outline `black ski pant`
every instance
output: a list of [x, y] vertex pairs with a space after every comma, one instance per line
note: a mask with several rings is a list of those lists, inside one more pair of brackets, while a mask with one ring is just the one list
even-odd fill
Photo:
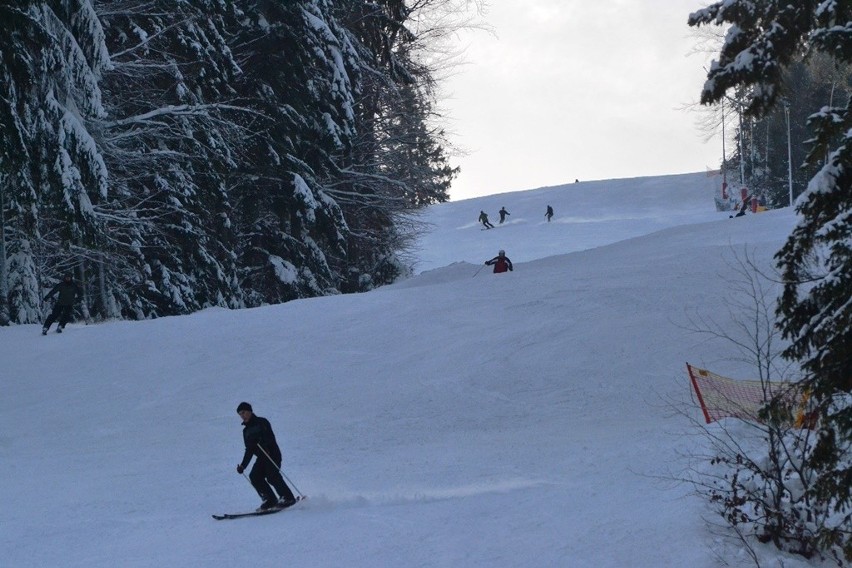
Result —
[[44, 324], [44, 329], [49, 329], [53, 322], [58, 319], [59, 327], [62, 328], [66, 325], [71, 318], [73, 310], [73, 305], [62, 305], [56, 304]]
[[[250, 482], [264, 502], [276, 499], [275, 493], [277, 492], [278, 496], [287, 500], [295, 500], [293, 493], [284, 481], [279, 469], [280, 467], [280, 462], [274, 464], [265, 456], [261, 456], [256, 459], [249, 476]], [[271, 491], [274, 486], [275, 492]]]

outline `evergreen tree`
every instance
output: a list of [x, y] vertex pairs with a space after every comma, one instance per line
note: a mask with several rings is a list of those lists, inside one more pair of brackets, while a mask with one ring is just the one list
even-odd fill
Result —
[[239, 93], [256, 117], [244, 126], [250, 135], [240, 149], [242, 174], [234, 180], [232, 192], [237, 206], [236, 223], [240, 241], [236, 250], [249, 305], [338, 292], [348, 261], [345, 243], [349, 229], [338, 205], [325, 190], [324, 181], [331, 177], [333, 153], [346, 150], [353, 133], [353, 77], [357, 72], [357, 59], [324, 0], [284, 2], [247, 2], [241, 7], [244, 15], [235, 31], [233, 51], [242, 68]]
[[99, 144], [97, 122], [106, 116], [99, 85], [100, 74], [110, 66], [102, 31], [91, 0], [77, 2], [59, 1], [42, 3], [40, 11], [41, 19], [55, 46], [47, 64], [57, 66], [39, 110], [41, 125], [38, 129], [40, 138], [34, 145], [33, 159], [42, 170], [39, 212], [40, 237], [37, 255], [49, 279], [56, 279], [73, 270], [83, 283], [83, 299], [79, 307], [84, 318], [89, 318], [89, 287], [87, 283], [87, 261], [97, 256], [100, 223], [94, 207], [108, 195], [108, 173]]
[[389, 282], [406, 270], [398, 255], [407, 249], [419, 229], [413, 215], [419, 207], [447, 200], [450, 183], [458, 171], [448, 165], [443, 130], [429, 126], [434, 118], [434, 77], [431, 69], [418, 60], [418, 36], [407, 27], [410, 23], [423, 20], [423, 11], [436, 9], [447, 2], [421, 2], [411, 7], [405, 1], [383, 0], [379, 2], [348, 1], [339, 3], [338, 11], [364, 64], [356, 105], [357, 135], [350, 152], [336, 157], [340, 176], [331, 192], [340, 201], [353, 235], [349, 243], [350, 256], [361, 271], [353, 273], [349, 283], [354, 291]]
[[4, 241], [12, 234], [4, 248], [7, 258], [4, 284], [8, 300], [10, 319], [20, 322], [34, 322], [40, 319], [42, 284], [48, 285], [62, 273], [81, 266], [86, 255], [92, 250], [97, 229], [97, 220], [93, 213], [93, 204], [106, 195], [107, 173], [96, 142], [90, 130], [92, 122], [103, 115], [97, 76], [108, 63], [99, 33], [99, 25], [90, 2], [20, 2], [0, 6], [4, 23], [1, 43], [3, 67], [2, 137], [3, 149], [0, 158], [0, 177], [4, 177], [3, 216]]
[[[0, 325], [6, 325], [11, 321], [38, 321], [38, 312], [32, 308], [38, 305], [37, 277], [25, 268], [32, 259], [29, 250], [21, 250], [26, 247], [27, 226], [34, 227], [34, 221], [31, 216], [36, 202], [36, 192], [34, 183], [27, 171], [29, 164], [27, 158], [29, 136], [27, 126], [21, 119], [21, 113], [25, 108], [28, 86], [39, 67], [29, 54], [38, 52], [44, 40], [40, 28], [29, 12], [30, 2], [0, 2], [0, 18], [4, 23], [4, 31], [0, 35]], [[25, 289], [27, 282], [32, 287]]]
[[[765, 197], [769, 208], [790, 206], [790, 177], [792, 181], [793, 199], [802, 193], [810, 180], [824, 164], [824, 158], [806, 164], [807, 149], [806, 144], [812, 135], [807, 125], [808, 119], [813, 110], [843, 100], [852, 93], [852, 66], [838, 64], [825, 55], [817, 53], [791, 63], [782, 75], [784, 95], [783, 101], [762, 117], [745, 117], [742, 126], [735, 129], [737, 139], [742, 137], [746, 151], [743, 164], [746, 185], [752, 194]], [[739, 144], [727, 164], [729, 171], [739, 172], [740, 166]], [[788, 161], [788, 115], [789, 121], [790, 155]]]
[[113, 297], [127, 317], [188, 313], [212, 305], [239, 307], [243, 305], [234, 253], [236, 239], [231, 228], [232, 208], [226, 186], [227, 173], [235, 168], [234, 140], [244, 135], [233, 116], [240, 109], [230, 101], [236, 96], [232, 85], [240, 71], [223, 36], [226, 18], [233, 17], [232, 4], [202, 0], [141, 2], [105, 1], [99, 3], [115, 68], [103, 80], [112, 119], [104, 124], [105, 151], [113, 178], [114, 196], [105, 209], [111, 222], [109, 243], [112, 252], [108, 280], [122, 284]]
[[[816, 444], [808, 459], [819, 476], [815, 498], [833, 503], [846, 520], [841, 529], [818, 535], [824, 547], [841, 545], [848, 560], [852, 560], [849, 513], [852, 503], [852, 458], [849, 454], [852, 437], [852, 236], [852, 96], [834, 103], [838, 106], [822, 106], [809, 118], [814, 137], [806, 162], [821, 165], [796, 205], [800, 220], [777, 257], [785, 284], [778, 310], [779, 328], [791, 343], [784, 356], [800, 362], [814, 403], [820, 415]], [[767, 0], [730, 0], [715, 3], [691, 15], [690, 25], [732, 23], [718, 61], [711, 67], [702, 95], [702, 103], [717, 102], [727, 90], [738, 85], [751, 85], [746, 111], [757, 116], [768, 114], [781, 94], [783, 71], [806, 53], [825, 53], [841, 65], [852, 63], [852, 2], [806, 1], [783, 3]]]

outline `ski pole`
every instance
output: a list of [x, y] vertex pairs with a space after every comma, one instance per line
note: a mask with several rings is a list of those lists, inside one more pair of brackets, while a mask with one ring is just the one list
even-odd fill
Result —
[[476, 272], [473, 276], [474, 277], [476, 277], [480, 271], [484, 268], [485, 265], [482, 265]]
[[258, 443], [258, 447], [276, 468], [282, 476], [299, 495], [301, 499], [304, 495], [298, 489], [292, 481], [287, 476], [284, 472], [275, 462], [262, 446]]

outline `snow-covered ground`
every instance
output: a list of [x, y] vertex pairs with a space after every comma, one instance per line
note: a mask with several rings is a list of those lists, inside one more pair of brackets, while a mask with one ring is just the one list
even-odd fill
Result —
[[[688, 485], [670, 481], [702, 444], [688, 417], [701, 418], [691, 401], [684, 363], [691, 362], [744, 378], [752, 378], [730, 346], [684, 330], [695, 316], [729, 321], [731, 260], [745, 251], [766, 267], [795, 221], [790, 209], [733, 219], [714, 210], [712, 188], [703, 174], [574, 184], [454, 202], [430, 208], [424, 216], [435, 229], [420, 242], [418, 277], [366, 294], [319, 298], [251, 310], [210, 309], [190, 316], [94, 325], [71, 324], [63, 335], [41, 336], [37, 325], [0, 328], [0, 555], [9, 567], [208, 567], [212, 566], [307, 567], [688, 567], [749, 566], [748, 555], [706, 523], [717, 521]], [[241, 426], [235, 408], [244, 399], [272, 422], [285, 457], [284, 471], [309, 500], [275, 516], [216, 522], [210, 514], [254, 509], [259, 499], [235, 467], [242, 454]], [[760, 544], [761, 566], [816, 566]], [[515, 263], [515, 271], [497, 276], [481, 264], [502, 248]], [[475, 220], [484, 209], [498, 228], [482, 232]], [[547, 203], [556, 209], [552, 223], [543, 220]], [[500, 206], [512, 215], [498, 226]]]

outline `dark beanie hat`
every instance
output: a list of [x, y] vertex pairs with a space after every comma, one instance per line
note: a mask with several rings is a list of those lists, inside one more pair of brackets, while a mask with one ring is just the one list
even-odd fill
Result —
[[238, 406], [237, 408], [237, 412], [248, 411], [253, 412], [252, 407], [249, 403], [245, 402], [241, 402]]

